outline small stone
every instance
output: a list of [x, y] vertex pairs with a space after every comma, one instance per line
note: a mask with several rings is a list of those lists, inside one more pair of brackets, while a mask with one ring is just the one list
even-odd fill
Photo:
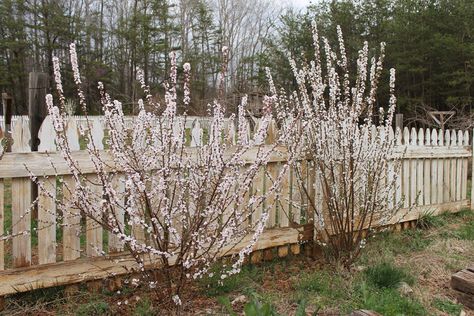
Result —
[[237, 304], [242, 303], [242, 304], [247, 302], [247, 299], [245, 295], [239, 295], [241, 296], [237, 296], [231, 303], [232, 305], [236, 305]]
[[459, 316], [466, 316], [467, 315], [465, 311], [463, 310], [462, 309]]
[[366, 270], [367, 268], [368, 267], [361, 265], [357, 265], [359, 266], [355, 266], [351, 269], [355, 272], [362, 272]]
[[398, 285], [398, 290], [400, 293], [401, 294], [405, 296], [409, 296], [409, 295], [413, 294], [413, 289], [405, 282], [400, 282], [399, 287]]

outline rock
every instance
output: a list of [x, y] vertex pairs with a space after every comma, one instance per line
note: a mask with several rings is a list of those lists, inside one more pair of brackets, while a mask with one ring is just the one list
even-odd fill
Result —
[[366, 270], [367, 268], [368, 267], [361, 265], [357, 265], [359, 266], [354, 266], [350, 269], [354, 272], [362, 272]]
[[466, 316], [466, 312], [463, 310], [462, 309], [459, 316]]
[[246, 303], [247, 301], [247, 299], [245, 295], [239, 295], [241, 296], [237, 296], [231, 303], [233, 305]]
[[398, 286], [398, 290], [400, 293], [401, 294], [405, 296], [409, 296], [409, 295], [413, 294], [413, 289], [405, 282], [400, 282]]

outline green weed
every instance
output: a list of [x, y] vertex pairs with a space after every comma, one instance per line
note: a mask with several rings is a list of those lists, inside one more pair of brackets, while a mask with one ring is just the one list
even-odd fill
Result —
[[395, 266], [388, 262], [384, 262], [371, 267], [364, 271], [366, 280], [372, 285], [379, 289], [388, 288], [396, 288], [400, 282], [405, 282], [411, 285], [414, 283], [414, 278], [409, 274], [402, 269]]
[[431, 244], [432, 240], [433, 239], [427, 238], [426, 238], [422, 230], [414, 229], [409, 229], [411, 230], [407, 230], [402, 233], [402, 238], [406, 252], [420, 251], [425, 249]]
[[101, 301], [95, 301], [80, 305], [77, 307], [76, 314], [78, 316], [85, 316], [100, 315], [104, 315], [110, 313], [110, 308], [107, 302]]
[[472, 210], [468, 208], [465, 208], [457, 212], [450, 213], [446, 213], [448, 216], [454, 219], [460, 219], [458, 218], [465, 220], [474, 220], [474, 210]]
[[351, 298], [350, 283], [349, 281], [344, 280], [340, 274], [332, 273], [325, 271], [315, 271], [315, 272], [308, 274], [307, 273], [300, 275], [299, 279], [295, 282], [294, 287], [296, 291], [294, 301], [299, 302], [307, 300], [312, 304], [316, 306], [325, 307], [339, 304], [347, 305]]
[[402, 296], [396, 289], [390, 288], [376, 288], [365, 283], [361, 283], [358, 288], [358, 293], [359, 297], [358, 308], [366, 309], [375, 311], [385, 316], [411, 315], [413, 316], [422, 315], [426, 315], [427, 313], [424, 307], [417, 300], [407, 297]]
[[437, 216], [433, 215], [433, 212], [427, 212], [422, 214], [421, 214], [419, 218], [416, 221], [416, 227], [419, 229], [428, 229], [440, 227], [444, 226], [446, 223], [446, 219], [442, 216]]
[[233, 275], [222, 280], [220, 270], [221, 272], [222, 267], [221, 265], [217, 265], [212, 268], [210, 276], [204, 277], [198, 281], [199, 286], [203, 289], [205, 294], [208, 296], [218, 296], [239, 290], [245, 290], [246, 287], [250, 287], [252, 283], [257, 282], [262, 279], [262, 274], [259, 269], [253, 266], [244, 266], [240, 273]]
[[432, 306], [439, 310], [447, 313], [454, 316], [460, 315], [463, 306], [459, 304], [455, 304], [455, 303], [447, 299], [443, 299], [437, 298], [432, 302]]
[[148, 298], [144, 298], [137, 303], [135, 307], [134, 315], [139, 316], [149, 316], [156, 315], [156, 313], [153, 309], [152, 303], [151, 302]]
[[324, 271], [316, 271], [316, 272], [309, 274], [302, 275], [302, 276], [296, 285], [296, 289], [300, 291], [308, 292], [312, 292], [339, 297], [342, 292], [338, 293], [337, 289], [343, 286], [343, 282], [342, 278], [338, 275], [333, 275], [328, 272]]
[[263, 302], [263, 303], [256, 299], [253, 299], [252, 301], [245, 305], [244, 310], [245, 316], [277, 316], [278, 314], [274, 308], [271, 304], [267, 302]]

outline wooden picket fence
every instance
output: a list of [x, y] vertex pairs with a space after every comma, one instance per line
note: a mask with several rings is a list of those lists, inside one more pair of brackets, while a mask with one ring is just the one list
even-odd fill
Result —
[[[59, 177], [57, 183], [73, 181], [69, 171], [60, 154], [55, 152], [51, 122], [48, 117], [39, 131], [40, 144], [38, 152], [30, 152], [28, 118], [15, 116], [12, 120], [12, 153], [6, 153], [0, 163], [0, 236], [4, 234], [4, 229], [16, 236], [9, 240], [0, 240], [0, 296], [34, 289], [101, 279], [126, 273], [136, 267], [135, 260], [121, 252], [120, 242], [109, 233], [106, 239], [102, 227], [89, 220], [84, 221], [78, 213], [57, 220], [55, 201], [47, 196], [40, 196], [38, 202], [38, 219], [31, 219], [31, 188], [30, 171], [53, 189], [56, 184], [47, 181], [47, 177]], [[418, 130], [405, 128], [397, 140], [397, 150], [404, 153], [397, 191], [394, 196], [394, 202], [403, 201], [402, 217], [394, 218], [392, 223], [413, 221], [426, 212], [438, 213], [446, 210], [453, 211], [469, 207], [468, 190], [468, 163], [474, 154], [468, 131], [425, 129]], [[294, 170], [290, 170], [282, 185], [282, 192], [271, 210], [267, 228], [254, 249], [256, 251], [277, 247], [279, 255], [284, 256], [290, 250], [295, 253], [299, 252], [299, 242], [313, 239], [312, 212], [308, 211], [307, 195], [300, 193]], [[68, 124], [68, 141], [74, 150], [72, 154], [83, 172], [93, 177], [94, 168], [79, 138], [78, 127], [86, 120], [82, 117], [73, 117]], [[189, 146], [197, 146], [203, 143], [209, 127], [210, 118], [187, 117], [186, 124]], [[277, 175], [285, 159], [283, 155], [272, 155], [271, 159], [249, 190], [264, 191], [269, 182], [266, 174]], [[322, 194], [315, 177], [312, 161], [300, 161], [307, 187], [318, 202]], [[94, 142], [101, 148], [106, 130], [101, 117], [91, 117]], [[228, 120], [224, 139], [230, 144], [235, 143], [235, 123]], [[125, 190], [117, 181], [117, 190]], [[252, 161], [252, 151], [245, 158]], [[30, 230], [31, 234], [16, 234]], [[129, 116], [131, 126], [134, 118]], [[273, 133], [278, 132], [273, 124]], [[103, 250], [107, 256], [100, 255]], [[233, 251], [239, 251], [239, 245]]]

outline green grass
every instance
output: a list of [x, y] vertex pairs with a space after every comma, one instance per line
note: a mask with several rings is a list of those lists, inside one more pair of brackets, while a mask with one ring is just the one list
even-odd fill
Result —
[[352, 299], [352, 309], [363, 309], [372, 310], [386, 316], [397, 315], [426, 315], [427, 313], [424, 307], [417, 299], [407, 296], [402, 295], [397, 288], [401, 282], [405, 282], [410, 285], [415, 285], [415, 278], [404, 268], [395, 267], [391, 262], [381, 262], [368, 267], [367, 269], [354, 277], [351, 301]]
[[444, 312], [450, 315], [456, 316], [460, 315], [461, 311], [462, 311], [463, 307], [461, 304], [457, 304], [447, 299], [444, 299], [436, 298], [431, 305], [440, 311]]
[[154, 310], [153, 306], [150, 300], [151, 299], [145, 298], [139, 301], [135, 307], [134, 314], [136, 316], [152, 316], [158, 314]]
[[474, 221], [471, 221], [464, 224], [454, 232], [454, 236], [455, 236], [459, 239], [465, 240], [474, 241]]
[[[397, 255], [407, 255], [414, 251], [420, 251], [425, 249], [431, 245], [434, 239], [431, 235], [428, 239], [426, 235], [436, 228], [436, 236], [443, 238], [443, 239], [452, 238], [467, 240], [474, 240], [474, 211], [468, 209], [464, 209], [454, 213], [450, 212], [446, 212], [436, 216], [430, 214], [426, 214], [420, 217], [417, 224], [417, 229], [406, 230], [400, 233], [393, 233], [388, 230], [377, 234], [370, 239], [371, 247], [362, 252], [361, 257], [357, 260], [358, 264], [366, 265], [375, 257], [386, 258], [390, 258]], [[455, 229], [449, 224], [462, 224], [459, 228]]]
[[420, 251], [425, 249], [431, 244], [433, 240], [429, 238], [426, 238], [425, 234], [420, 230], [407, 230], [402, 233], [402, 242], [404, 242], [404, 246], [405, 250], [407, 253], [415, 251]]
[[110, 307], [108, 303], [104, 301], [100, 300], [96, 300], [98, 301], [94, 301], [79, 305], [76, 310], [76, 315], [79, 316], [84, 316], [103, 315], [110, 314]]
[[454, 238], [462, 240], [467, 240], [471, 241], [474, 240], [474, 211], [468, 209], [464, 209], [456, 213], [452, 213], [444, 215], [447, 221], [452, 222], [461, 222], [461, 224], [458, 228], [454, 229], [445, 230], [440, 233], [441, 237], [446, 238]]
[[380, 289], [387, 288], [396, 288], [401, 282], [405, 282], [411, 285], [414, 283], [414, 278], [407, 272], [403, 269], [396, 267], [391, 263], [387, 262], [383, 262], [368, 268], [364, 272], [366, 280], [372, 285]]
[[[280, 316], [277, 312], [274, 306], [270, 303], [261, 299], [261, 297], [255, 292], [251, 297], [250, 302], [246, 303], [244, 307], [244, 316]], [[234, 309], [228, 297], [224, 297], [220, 296], [222, 297], [218, 297], [218, 301], [224, 308], [228, 315], [232, 316], [236, 316], [239, 314]], [[303, 304], [298, 306], [298, 311], [295, 316], [302, 316], [307, 314], [304, 311], [305, 306]]]
[[199, 279], [198, 284], [206, 296], [214, 297], [223, 295], [232, 292], [236, 291], [253, 292], [252, 283], [261, 281], [262, 277], [260, 273], [260, 269], [251, 265], [242, 267], [242, 272], [221, 280], [219, 271], [223, 267], [220, 265], [216, 265], [211, 270], [212, 275], [203, 277], [202, 279]]
[[442, 214], [441, 216], [444, 216], [447, 220], [451, 222], [456, 221], [460, 220], [459, 219], [467, 221], [468, 220], [474, 220], [474, 210], [468, 209], [470, 208], [466, 208], [456, 212], [447, 212]]
[[[409, 256], [416, 252], [427, 249], [436, 240], [449, 238], [470, 241], [474, 240], [474, 212], [470, 210], [463, 210], [456, 213], [446, 213], [436, 216], [425, 214], [418, 221], [417, 229], [394, 233], [388, 231], [381, 233], [370, 239], [360, 258], [356, 261], [356, 265], [363, 266], [363, 271], [339, 271], [333, 267], [319, 268], [308, 267], [307, 261], [283, 259], [257, 265], [244, 266], [240, 274], [234, 275], [221, 281], [218, 273], [199, 280], [198, 285], [200, 289], [199, 295], [215, 298], [221, 296], [233, 297], [242, 294], [249, 298], [257, 297], [260, 304], [281, 308], [282, 296], [286, 296], [292, 306], [303, 306], [307, 304], [312, 308], [337, 309], [344, 314], [356, 309], [370, 309], [385, 315], [425, 315], [435, 309], [453, 315], [459, 315], [462, 306], [445, 299], [435, 299], [424, 306], [415, 297], [401, 295], [397, 288], [400, 281], [416, 286], [414, 275], [421, 273], [407, 264], [396, 266], [392, 263], [395, 257]], [[112, 314], [117, 307], [114, 302], [117, 298], [116, 292], [110, 292], [109, 295], [92, 296], [85, 302], [73, 302], [73, 307], [64, 307], [79, 315], [91, 315]], [[62, 289], [52, 289], [34, 291], [17, 297], [22, 306], [38, 304], [52, 308], [58, 304], [59, 298], [63, 296]], [[152, 315], [158, 313], [151, 297], [140, 300], [130, 311], [135, 315]], [[446, 256], [445, 266], [450, 270], [456, 271], [465, 266], [467, 254], [453, 252]], [[283, 290], [277, 287], [263, 286], [270, 276], [274, 274], [280, 278], [282, 270], [289, 279], [289, 289]], [[6, 197], [5, 228], [11, 231], [11, 210], [10, 181], [5, 181], [7, 195]], [[123, 288], [120, 295], [134, 294], [135, 289]], [[81, 244], [85, 246], [85, 234], [81, 234]], [[107, 244], [107, 235], [104, 231], [104, 244]], [[216, 265], [215, 272], [220, 268]], [[57, 231], [60, 238], [61, 231]]]
[[333, 305], [336, 301], [342, 304], [349, 301], [351, 296], [351, 291], [348, 291], [348, 285], [341, 275], [333, 272], [322, 270], [324, 271], [315, 271], [311, 273], [305, 273], [299, 276], [299, 279], [295, 282], [294, 286], [296, 293], [294, 299], [296, 301], [300, 301], [306, 299], [314, 305], [321, 307], [325, 307]]
[[367, 284], [363, 283], [359, 285], [357, 292], [358, 297], [357, 308], [371, 310], [375, 311], [385, 316], [412, 315], [412, 316], [421, 315], [427, 315], [427, 312], [421, 303], [415, 299], [403, 296], [395, 289], [391, 288], [376, 288]]
[[337, 306], [342, 314], [347, 314], [356, 309], [367, 309], [376, 311], [384, 315], [426, 315], [427, 313], [422, 304], [416, 299], [402, 295], [397, 289], [400, 282], [405, 282], [411, 285], [415, 284], [415, 279], [404, 269], [396, 267], [389, 263], [380, 263], [369, 267], [363, 272], [356, 273], [349, 276], [344, 277], [344, 273], [327, 271], [328, 270], [316, 271], [309, 274], [302, 274], [298, 276], [298, 280], [294, 283], [295, 293], [294, 302], [307, 302], [313, 306], [324, 309]]
[[363, 251], [357, 262], [358, 264], [367, 265], [375, 257], [384, 259], [385, 258], [390, 258], [400, 254], [405, 255], [415, 251], [419, 251], [427, 248], [432, 243], [432, 239], [426, 238], [422, 230], [407, 230], [400, 233], [394, 233], [390, 231], [385, 231], [377, 234], [372, 237], [369, 242], [371, 246]]
[[186, 146], [190, 146], [192, 137], [191, 131], [192, 133], [192, 129], [188, 128], [186, 128], [185, 131], [185, 144]]

